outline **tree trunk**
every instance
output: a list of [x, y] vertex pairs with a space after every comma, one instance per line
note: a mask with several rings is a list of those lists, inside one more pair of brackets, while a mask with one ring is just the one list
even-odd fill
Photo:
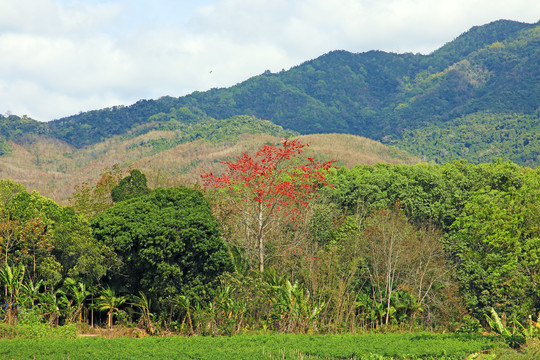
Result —
[[82, 313], [84, 305], [84, 303], [80, 303], [77, 308], [77, 309], [73, 314], [71, 318], [71, 322], [75, 323], [76, 322], [80, 323], [82, 320]]
[[[92, 307], [91, 312], [91, 327], [94, 328], [94, 307]], [[92, 304], [94, 299], [93, 297], [93, 293], [92, 295]]]
[[111, 329], [112, 327], [112, 311], [113, 313], [112, 309], [110, 312], [109, 310], [108, 317], [108, 328]]
[[263, 224], [264, 226], [263, 219], [263, 211], [262, 206], [263, 206], [262, 202], [259, 203], [258, 216], [258, 232], [257, 236], [258, 244], [259, 269], [261, 273], [264, 271], [264, 243]]
[[6, 309], [7, 321], [9, 325], [13, 325], [12, 322], [12, 304], [10, 300], [7, 301], [9, 301]]
[[259, 235], [258, 245], [259, 265], [259, 269], [261, 273], [264, 271], [264, 244], [262, 235], [263, 234]]

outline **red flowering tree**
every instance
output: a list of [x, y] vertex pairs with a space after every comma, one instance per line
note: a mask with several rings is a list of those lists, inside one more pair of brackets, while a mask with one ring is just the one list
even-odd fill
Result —
[[223, 162], [228, 168], [226, 172], [217, 176], [210, 172], [201, 175], [205, 187], [223, 191], [233, 207], [240, 222], [247, 229], [248, 243], [254, 244], [256, 248], [260, 272], [264, 271], [265, 255], [265, 242], [270, 229], [277, 218], [278, 213], [294, 221], [304, 208], [308, 207], [309, 200], [313, 198], [319, 187], [327, 184], [326, 176], [334, 161], [320, 163], [315, 161], [312, 157], [302, 158], [301, 153], [308, 144], [302, 144], [296, 140], [285, 139], [280, 146], [266, 145], [259, 149], [254, 158], [246, 152], [234, 162], [230, 161]]

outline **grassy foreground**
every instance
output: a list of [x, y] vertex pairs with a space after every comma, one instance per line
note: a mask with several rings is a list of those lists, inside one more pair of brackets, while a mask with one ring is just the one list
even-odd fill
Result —
[[322, 335], [302, 335], [282, 334], [260, 335], [241, 335], [230, 337], [157, 337], [108, 339], [104, 338], [54, 339], [26, 339], [0, 340], [0, 359], [185, 359], [364, 359], [464, 359], [470, 354], [497, 347], [497, 341], [494, 337], [465, 334], [443, 334], [417, 333], [411, 334]]

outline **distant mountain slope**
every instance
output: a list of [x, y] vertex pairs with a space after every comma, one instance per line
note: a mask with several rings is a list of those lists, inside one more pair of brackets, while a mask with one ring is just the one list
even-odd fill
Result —
[[[113, 137], [101, 143], [78, 149], [62, 141], [44, 136], [29, 136], [20, 144], [10, 142], [12, 149], [10, 154], [0, 157], [0, 179], [9, 179], [24, 184], [28, 190], [36, 190], [58, 202], [66, 204], [76, 185], [85, 182], [95, 184], [101, 173], [117, 164], [126, 171], [130, 168], [137, 168], [146, 173], [151, 187], [162, 186], [166, 187], [189, 183], [193, 184], [199, 181], [199, 175], [205, 171], [220, 172], [226, 170], [220, 161], [225, 160], [232, 160], [246, 151], [253, 152], [265, 143], [277, 143], [283, 140], [283, 135], [291, 135], [269, 122], [242, 117], [225, 120], [231, 124], [235, 124], [240, 131], [234, 135], [231, 126], [224, 136], [210, 136], [210, 141], [203, 138], [186, 141], [178, 141], [180, 130], [154, 129], [137, 135], [138, 128], [126, 135]], [[373, 164], [381, 162], [414, 164], [421, 160], [403, 151], [389, 147], [372, 140], [351, 135], [337, 134], [322, 134], [320, 135], [299, 136], [301, 142], [311, 144], [305, 151], [320, 160], [337, 159], [338, 165], [351, 167], [358, 163]], [[212, 123], [205, 126], [208, 134], [223, 131], [223, 127], [212, 127]], [[251, 127], [247, 128], [246, 122], [251, 123]]]
[[537, 116], [509, 114], [497, 114], [481, 112], [472, 114], [446, 122], [443, 126], [429, 126], [405, 133], [400, 143], [401, 147], [416, 153], [424, 159], [432, 159], [439, 163], [460, 159], [465, 159], [472, 162], [488, 162], [496, 157], [505, 158], [523, 166], [536, 167], [540, 162], [540, 153], [539, 149], [540, 135], [540, 122]]
[[[540, 153], [540, 142], [532, 124], [540, 122], [540, 23], [530, 24], [501, 20], [473, 28], [429, 55], [388, 53], [377, 51], [355, 54], [344, 51], [334, 51], [290, 69], [276, 74], [267, 72], [229, 88], [198, 92], [179, 98], [165, 97], [155, 100], [142, 100], [130, 106], [122, 106], [88, 112], [53, 121], [45, 125], [23, 122], [11, 121], [12, 128], [6, 129], [0, 126], [0, 152], [6, 151], [5, 141], [18, 139], [29, 128], [81, 148], [104, 141], [112, 136], [125, 134], [135, 128], [145, 131], [155, 128], [155, 124], [174, 119], [180, 123], [194, 124], [206, 121], [210, 118], [225, 119], [238, 115], [248, 115], [267, 120], [288, 129], [304, 134], [327, 133], [346, 133], [358, 135], [402, 147], [428, 160], [441, 161], [448, 159], [424, 148], [436, 146], [434, 141], [423, 142], [424, 135], [411, 142], [411, 137], [429, 127], [431, 137], [465, 118], [487, 124], [492, 116], [509, 120], [507, 125], [521, 137], [514, 139], [506, 139], [502, 147], [498, 138], [479, 137], [493, 148], [505, 149], [516, 148], [527, 137], [526, 153]], [[514, 159], [517, 163], [539, 166], [537, 160], [530, 157], [523, 160], [512, 152], [475, 153], [475, 148], [468, 147], [467, 157], [473, 162], [490, 160], [497, 156]], [[466, 131], [476, 136], [472, 122], [467, 121], [460, 124], [460, 131]], [[454, 137], [458, 147], [466, 146], [463, 139]]]

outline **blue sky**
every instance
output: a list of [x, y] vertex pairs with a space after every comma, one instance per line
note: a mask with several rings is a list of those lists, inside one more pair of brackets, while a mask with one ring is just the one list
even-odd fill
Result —
[[267, 70], [279, 71], [337, 49], [359, 52], [374, 50], [429, 53], [476, 25], [482, 25], [502, 18], [531, 23], [540, 21], [540, 2], [536, 0], [331, 0], [202, 0], [196, 1], [146, 0], [0, 0], [0, 113], [26, 115], [43, 122], [84, 111], [116, 105], [129, 105], [140, 99], [157, 98], [164, 95], [181, 96], [196, 90], [203, 91], [215, 87], [228, 87]]

